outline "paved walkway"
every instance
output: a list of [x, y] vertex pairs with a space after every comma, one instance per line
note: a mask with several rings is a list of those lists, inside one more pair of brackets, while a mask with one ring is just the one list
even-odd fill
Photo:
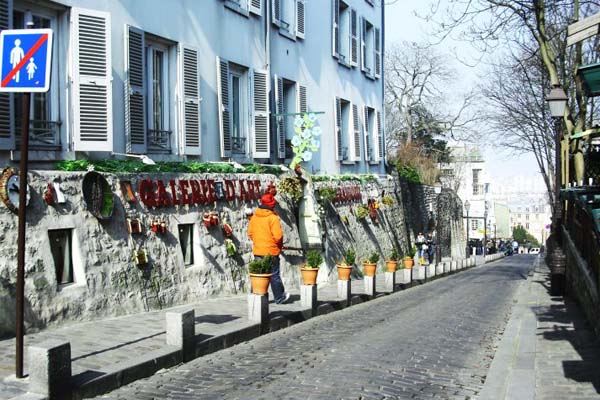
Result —
[[497, 400], [502, 399], [527, 400], [600, 399], [600, 341], [593, 333], [586, 321], [582, 312], [572, 300], [559, 297], [551, 297], [549, 293], [550, 282], [549, 271], [542, 258], [538, 258], [530, 272], [528, 280], [523, 283], [515, 300], [516, 304], [496, 353], [479, 399]]

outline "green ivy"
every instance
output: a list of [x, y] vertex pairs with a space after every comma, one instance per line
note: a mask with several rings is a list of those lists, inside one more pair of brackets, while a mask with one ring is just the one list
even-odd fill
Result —
[[397, 171], [400, 177], [403, 178], [409, 182], [414, 183], [420, 183], [421, 181], [418, 171], [413, 167], [406, 165], [402, 165], [398, 164], [397, 167]]
[[342, 175], [313, 175], [312, 178], [313, 182], [334, 182], [355, 181], [363, 183], [376, 181], [378, 179], [372, 174], [363, 174], [357, 175], [346, 174]]
[[233, 165], [225, 163], [213, 163], [190, 161], [192, 162], [158, 162], [154, 165], [148, 165], [136, 160], [128, 160], [124, 161], [116, 160], [67, 160], [57, 162], [56, 169], [63, 171], [87, 171], [89, 166], [93, 166], [94, 170], [99, 172], [116, 173], [140, 173], [138, 172], [157, 173], [238, 173], [269, 174], [280, 175], [282, 171], [279, 166], [266, 166], [255, 164], [248, 164], [243, 166], [243, 169], [236, 169]]

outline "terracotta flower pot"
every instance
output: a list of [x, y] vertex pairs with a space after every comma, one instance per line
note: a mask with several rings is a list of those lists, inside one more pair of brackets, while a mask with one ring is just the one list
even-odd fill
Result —
[[397, 269], [398, 261], [388, 260], [386, 262], [386, 267], [388, 272], [395, 272]]
[[301, 273], [304, 286], [305, 285], [315, 285], [319, 269], [319, 268], [302, 267], [301, 269]]
[[365, 262], [363, 263], [364, 267], [365, 275], [368, 276], [375, 276], [376, 269], [377, 265], [376, 263], [371, 263]]
[[339, 265], [336, 265], [338, 273], [338, 279], [343, 281], [347, 281], [350, 280], [350, 276], [353, 268], [353, 266], [343, 265], [337, 264]]
[[406, 259], [407, 258], [403, 259], [403, 263], [405, 268], [407, 269], [411, 269], [412, 268], [414, 264], [414, 260], [412, 258]]
[[267, 293], [270, 281], [272, 274], [254, 274], [250, 273], [250, 280], [253, 294], [262, 295], [268, 294]]

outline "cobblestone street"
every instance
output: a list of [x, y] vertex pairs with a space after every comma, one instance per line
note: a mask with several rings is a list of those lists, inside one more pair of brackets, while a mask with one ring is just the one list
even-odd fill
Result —
[[498, 262], [406, 291], [311, 320], [160, 373], [103, 396], [104, 399], [137, 399], [170, 398], [174, 399], [251, 398], [323, 399], [346, 398], [374, 399], [395, 398], [473, 398], [481, 389], [499, 337], [509, 317], [514, 294], [520, 283], [525, 282], [533, 258], [520, 256], [505, 259]]

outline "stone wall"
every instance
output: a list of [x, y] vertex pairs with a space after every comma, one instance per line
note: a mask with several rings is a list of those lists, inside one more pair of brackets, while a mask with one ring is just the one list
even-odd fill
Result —
[[[27, 229], [25, 300], [25, 319], [28, 332], [54, 324], [150, 310], [199, 300], [213, 296], [238, 294], [248, 290], [247, 265], [251, 258], [251, 243], [247, 238], [247, 213], [258, 205], [257, 199], [240, 199], [236, 188], [236, 199], [200, 204], [161, 207], [148, 207], [139, 200], [138, 185], [144, 179], [168, 181], [211, 179], [245, 180], [260, 181], [260, 191], [279, 179], [274, 175], [130, 174], [104, 174], [115, 194], [116, 203], [113, 216], [103, 222], [88, 212], [82, 193], [83, 172], [32, 171], [29, 176], [31, 199], [28, 209]], [[337, 278], [334, 266], [348, 246], [355, 247], [359, 261], [375, 250], [384, 258], [394, 245], [405, 252], [413, 242], [416, 232], [432, 229], [430, 209], [436, 211], [439, 198], [443, 256], [458, 256], [456, 249], [464, 248], [464, 243], [454, 243], [462, 238], [462, 221], [460, 213], [460, 200], [452, 193], [444, 191], [438, 198], [431, 187], [402, 183], [392, 178], [364, 183], [351, 182], [360, 185], [362, 200], [326, 205], [322, 216], [325, 262], [319, 277], [319, 281], [333, 281]], [[17, 215], [0, 205], [0, 336], [13, 335], [14, 328], [17, 239]], [[278, 193], [279, 205], [277, 210], [283, 221], [286, 249], [283, 254], [282, 275], [285, 284], [292, 287], [299, 286], [299, 266], [303, 259], [297, 221], [297, 207]], [[73, 244], [74, 284], [58, 285], [47, 230], [72, 229]], [[390, 194], [396, 201], [391, 207], [381, 206], [378, 211], [379, 223], [370, 218], [359, 222], [353, 215], [355, 207], [371, 198], [379, 198], [384, 194]], [[239, 250], [237, 255], [229, 258], [225, 249], [225, 235], [220, 226], [209, 228], [202, 226], [202, 215], [207, 212], [218, 212], [221, 223], [225, 218], [233, 228], [233, 241]], [[179, 224], [193, 224], [194, 262], [185, 266], [179, 242]], [[59, 182], [66, 197], [66, 203], [48, 206], [42, 198], [48, 182]], [[138, 197], [135, 203], [128, 203], [119, 187], [122, 180], [130, 181]], [[150, 260], [147, 268], [137, 268], [133, 261], [133, 251], [144, 248]], [[142, 234], [129, 234], [126, 228], [127, 217], [140, 219], [144, 228]], [[162, 217], [168, 224], [165, 236], [149, 230], [151, 220]], [[329, 182], [315, 185], [349, 185]]]

